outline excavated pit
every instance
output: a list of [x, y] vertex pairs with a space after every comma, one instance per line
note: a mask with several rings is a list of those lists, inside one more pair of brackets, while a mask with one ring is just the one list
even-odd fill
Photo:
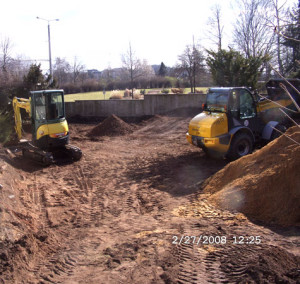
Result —
[[[0, 283], [212, 283], [298, 283], [300, 278], [300, 227], [285, 227], [289, 224], [297, 224], [297, 212], [287, 211], [294, 208], [299, 187], [292, 189], [296, 179], [293, 175], [299, 168], [299, 147], [280, 138], [252, 155], [229, 164], [223, 160], [208, 159], [201, 150], [187, 143], [185, 136], [188, 124], [194, 113], [186, 111], [166, 116], [156, 116], [131, 128], [114, 116], [98, 125], [70, 124], [71, 143], [82, 148], [83, 158], [78, 162], [41, 168], [21, 160], [10, 160], [0, 147]], [[228, 185], [240, 185], [238, 192], [243, 192], [245, 197], [243, 207], [232, 209], [219, 202], [225, 200]], [[104, 126], [114, 124], [127, 130], [121, 136], [113, 136]], [[235, 243], [236, 237], [259, 236], [260, 242]], [[102, 136], [101, 140], [90, 141], [91, 131]], [[253, 217], [263, 220], [263, 225], [252, 221]], [[297, 131], [289, 134], [298, 140]], [[281, 199], [289, 204], [280, 207]], [[275, 208], [273, 215], [267, 214], [271, 208]], [[264, 211], [258, 211], [264, 205]], [[282, 209], [282, 216], [277, 212]]]

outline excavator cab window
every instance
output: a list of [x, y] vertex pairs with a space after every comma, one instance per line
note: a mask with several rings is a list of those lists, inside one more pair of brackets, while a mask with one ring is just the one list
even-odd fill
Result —
[[35, 94], [34, 100], [35, 106], [35, 119], [39, 121], [58, 120], [56, 119], [64, 118], [63, 96], [64, 95], [60, 92], [55, 92], [51, 93], [45, 93]]
[[46, 105], [45, 96], [43, 94], [39, 94], [35, 96], [35, 118], [38, 120], [46, 120]]
[[48, 112], [47, 119], [49, 120], [53, 120], [61, 118], [65, 117], [64, 116], [63, 103], [62, 94], [60, 93], [52, 93], [47, 95], [49, 96], [47, 97], [48, 101]]

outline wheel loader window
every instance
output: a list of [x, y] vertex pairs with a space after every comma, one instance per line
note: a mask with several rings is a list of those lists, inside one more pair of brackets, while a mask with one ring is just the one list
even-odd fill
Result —
[[250, 93], [245, 90], [240, 90], [240, 117], [241, 119], [250, 118], [254, 117], [256, 114], [255, 108], [255, 104], [253, 99]]
[[225, 107], [227, 107], [228, 101], [228, 93], [208, 93], [207, 96], [206, 105], [207, 103], [207, 109], [211, 111], [219, 111], [223, 112], [225, 111]]
[[237, 119], [239, 118], [239, 103], [237, 91], [232, 91], [231, 96], [230, 94], [229, 106], [229, 110], [232, 116], [233, 117]]

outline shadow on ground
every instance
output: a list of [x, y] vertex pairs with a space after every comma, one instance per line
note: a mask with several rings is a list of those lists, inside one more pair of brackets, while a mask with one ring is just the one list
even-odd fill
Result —
[[135, 181], [136, 183], [147, 182], [151, 187], [168, 192], [174, 196], [181, 196], [188, 195], [198, 190], [205, 179], [206, 179], [224, 167], [229, 162], [225, 160], [217, 160], [209, 158], [202, 152], [197, 153], [193, 152], [180, 155], [175, 157], [173, 156], [164, 156], [158, 159], [154, 158], [147, 161], [141, 167], [139, 162], [139, 167], [136, 167], [136, 163], [131, 164], [130, 169], [127, 173], [128, 177]]

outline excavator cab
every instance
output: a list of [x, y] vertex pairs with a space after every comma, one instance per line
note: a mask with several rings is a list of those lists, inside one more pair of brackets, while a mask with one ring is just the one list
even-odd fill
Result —
[[65, 115], [64, 99], [64, 95], [62, 90], [48, 90], [44, 91], [37, 91], [31, 92], [32, 123], [33, 127], [32, 129], [33, 133], [33, 144], [42, 149], [47, 150], [54, 148], [63, 146], [68, 144], [69, 140], [69, 130]]

